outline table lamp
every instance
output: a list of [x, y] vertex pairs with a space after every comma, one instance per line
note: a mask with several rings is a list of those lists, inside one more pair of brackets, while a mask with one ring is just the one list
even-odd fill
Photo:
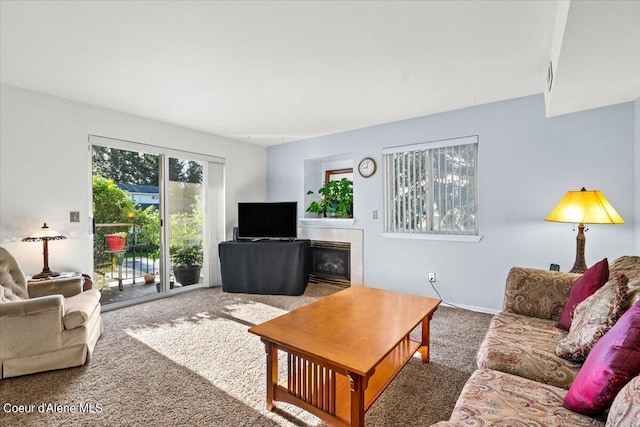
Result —
[[585, 224], [623, 224], [624, 220], [620, 216], [600, 191], [596, 190], [587, 190], [583, 187], [580, 191], [568, 191], [562, 199], [545, 219], [546, 221], [561, 222], [566, 222], [578, 224], [578, 229], [576, 251], [576, 257], [574, 265], [570, 272], [579, 273], [584, 273], [587, 269], [585, 261]]
[[37, 230], [29, 236], [22, 239], [22, 241], [29, 242], [38, 241], [42, 241], [43, 245], [43, 250], [44, 266], [42, 272], [33, 276], [33, 279], [37, 279], [60, 276], [59, 273], [51, 271], [48, 264], [48, 240], [58, 240], [67, 239], [67, 237], [56, 231], [49, 228], [45, 222], [44, 226]]

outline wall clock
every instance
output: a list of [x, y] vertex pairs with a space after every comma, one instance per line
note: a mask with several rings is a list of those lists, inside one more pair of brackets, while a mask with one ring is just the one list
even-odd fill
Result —
[[360, 161], [358, 167], [358, 171], [362, 177], [368, 178], [374, 175], [377, 169], [377, 166], [375, 160], [371, 158], [365, 158]]

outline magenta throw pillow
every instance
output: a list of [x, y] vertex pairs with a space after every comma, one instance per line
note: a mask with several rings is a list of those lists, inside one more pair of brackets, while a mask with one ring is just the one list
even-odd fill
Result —
[[567, 393], [564, 400], [564, 406], [569, 410], [591, 416], [599, 414], [610, 407], [617, 394], [630, 379], [640, 374], [640, 300], [621, 317], [613, 327], [595, 344]]
[[590, 296], [607, 282], [609, 274], [608, 260], [606, 258], [590, 267], [583, 275], [576, 280], [571, 289], [569, 297], [558, 322], [558, 328], [569, 331], [572, 322], [573, 312], [576, 306]]

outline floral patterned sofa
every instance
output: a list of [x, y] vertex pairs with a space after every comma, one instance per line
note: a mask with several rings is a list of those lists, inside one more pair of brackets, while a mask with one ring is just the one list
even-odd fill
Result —
[[[433, 426], [588, 426], [626, 427], [640, 425], [640, 256], [623, 256], [608, 265], [606, 259], [598, 263], [602, 282], [593, 287], [590, 294], [576, 297], [590, 278], [594, 282], [596, 265], [583, 275], [515, 267], [508, 273], [502, 312], [494, 316], [477, 356], [478, 369], [473, 373], [461, 392], [449, 421], [440, 422]], [[567, 331], [558, 327], [565, 320], [571, 323], [563, 326]]]

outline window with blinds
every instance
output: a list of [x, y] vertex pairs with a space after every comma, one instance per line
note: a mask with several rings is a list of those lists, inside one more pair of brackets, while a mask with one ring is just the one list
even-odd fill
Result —
[[387, 148], [383, 149], [383, 168], [385, 176], [385, 232], [390, 233], [405, 233], [431, 235], [453, 235], [478, 236], [477, 213], [477, 164], [478, 136], [460, 138]]

